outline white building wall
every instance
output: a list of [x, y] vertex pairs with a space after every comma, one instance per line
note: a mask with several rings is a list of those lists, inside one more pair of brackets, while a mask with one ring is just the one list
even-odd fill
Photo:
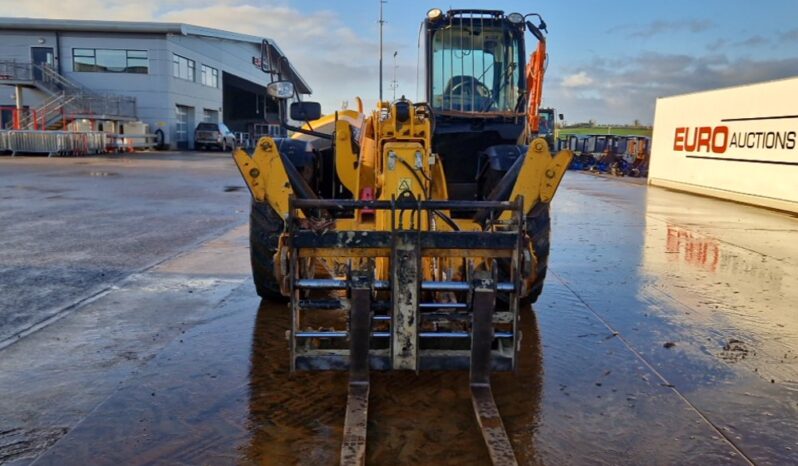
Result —
[[658, 99], [656, 106], [649, 177], [649, 184], [789, 211], [798, 212], [798, 99], [798, 77], [784, 80]]
[[[136, 97], [137, 117], [149, 125], [152, 132], [156, 130], [164, 116], [170, 109], [168, 103], [169, 81], [171, 77], [171, 56], [167, 51], [165, 35], [132, 34], [82, 33], [62, 33], [60, 37], [62, 65], [62, 73], [68, 78], [96, 92]], [[126, 73], [80, 72], [74, 70], [73, 52], [75, 48], [144, 50], [148, 50], [149, 69], [148, 74]]]

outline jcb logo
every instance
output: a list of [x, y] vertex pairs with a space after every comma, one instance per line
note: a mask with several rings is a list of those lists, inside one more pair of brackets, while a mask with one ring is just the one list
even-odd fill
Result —
[[674, 151], [699, 152], [703, 150], [708, 153], [722, 154], [726, 152], [729, 140], [729, 130], [727, 126], [720, 126], [712, 127], [707, 126], [694, 128], [684, 127], [679, 127], [675, 129], [674, 147]]

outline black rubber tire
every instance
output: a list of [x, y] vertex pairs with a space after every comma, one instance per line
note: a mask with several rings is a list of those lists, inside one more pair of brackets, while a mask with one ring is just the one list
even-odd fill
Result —
[[550, 251], [550, 236], [551, 230], [550, 207], [549, 203], [538, 203], [532, 210], [527, 217], [527, 228], [537, 260], [536, 278], [530, 287], [530, 294], [522, 300], [522, 304], [535, 303], [542, 292], [544, 283], [547, 273], [548, 260]]
[[[530, 287], [530, 292], [528, 296], [521, 299], [521, 305], [527, 305], [536, 302], [542, 291], [547, 272], [547, 268], [550, 249], [550, 234], [551, 230], [550, 213], [550, 205], [546, 203], [538, 203], [527, 217], [527, 228], [537, 260], [536, 278]], [[505, 180], [505, 173], [488, 169], [484, 175], [481, 194], [485, 196], [487, 191], [491, 194], [486, 197], [492, 200], [507, 200], [510, 194], [512, 186], [515, 182], [515, 178]], [[497, 188], [500, 184], [504, 184], [504, 190]]]
[[281, 294], [279, 284], [274, 273], [274, 255], [277, 249], [279, 238], [284, 229], [284, 222], [268, 203], [253, 202], [251, 206], [250, 223], [250, 250], [253, 278], [257, 293], [261, 298], [284, 301], [286, 298]]

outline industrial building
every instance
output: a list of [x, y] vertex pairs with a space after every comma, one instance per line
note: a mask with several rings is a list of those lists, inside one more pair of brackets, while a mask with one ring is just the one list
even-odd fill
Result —
[[156, 135], [161, 146], [172, 148], [193, 148], [194, 129], [199, 122], [223, 122], [235, 133], [253, 138], [273, 131], [278, 120], [276, 101], [266, 95], [265, 86], [274, 78], [290, 79], [296, 84], [297, 94], [310, 94], [312, 90], [274, 41], [265, 38], [179, 23], [60, 20], [20, 18], [0, 18], [0, 126], [27, 129], [58, 129], [73, 122], [89, 125], [92, 130], [124, 132], [124, 123], [139, 120], [147, 124], [149, 133]]

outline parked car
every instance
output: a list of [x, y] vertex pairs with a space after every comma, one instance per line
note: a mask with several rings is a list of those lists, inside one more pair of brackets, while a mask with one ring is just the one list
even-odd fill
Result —
[[232, 150], [235, 146], [236, 140], [235, 135], [231, 132], [227, 126], [222, 123], [200, 123], [195, 130], [195, 148], [199, 150], [206, 150], [211, 147], [224, 151]]

